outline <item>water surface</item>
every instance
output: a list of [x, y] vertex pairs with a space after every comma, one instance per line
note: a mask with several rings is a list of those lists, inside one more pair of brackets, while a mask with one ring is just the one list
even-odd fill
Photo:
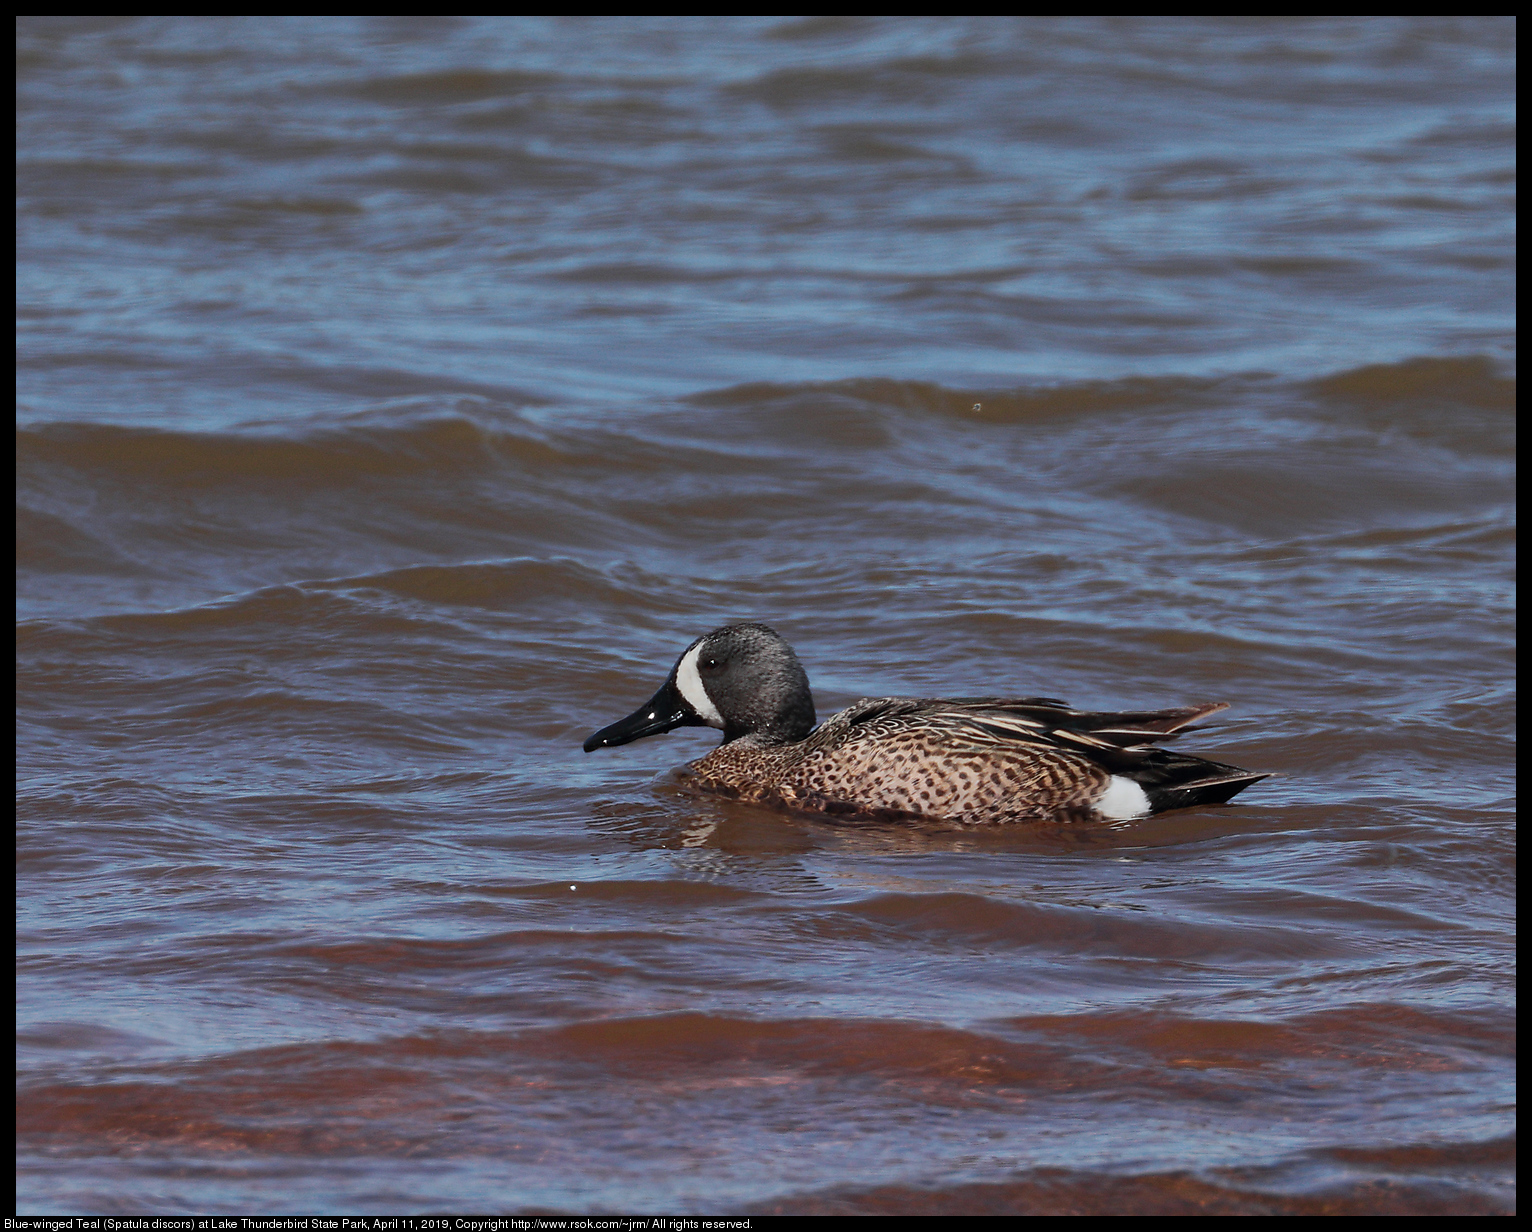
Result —
[[[19, 28], [18, 1210], [44, 1212], [1506, 1213], [1514, 1209], [1513, 434], [1513, 25], [1507, 20], [80, 18], [23, 18]], [[1048, 694], [1097, 708], [1232, 702], [1187, 749], [1278, 774], [1228, 805], [1114, 827], [863, 827], [689, 795], [673, 772], [717, 738], [697, 728], [586, 756], [579, 742], [647, 698], [691, 638], [729, 619], [766, 620], [798, 648], [824, 716], [864, 695]]]

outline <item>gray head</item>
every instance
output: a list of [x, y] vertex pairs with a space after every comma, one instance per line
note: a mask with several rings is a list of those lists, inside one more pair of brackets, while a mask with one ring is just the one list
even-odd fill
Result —
[[815, 725], [815, 712], [806, 673], [791, 648], [771, 629], [762, 624], [746, 623], [724, 626], [694, 641], [681, 655], [661, 689], [634, 714], [595, 733], [584, 742], [585, 751], [625, 744], [637, 739], [688, 725], [707, 725], [723, 730], [725, 742], [749, 735], [766, 744], [792, 743], [805, 738]]

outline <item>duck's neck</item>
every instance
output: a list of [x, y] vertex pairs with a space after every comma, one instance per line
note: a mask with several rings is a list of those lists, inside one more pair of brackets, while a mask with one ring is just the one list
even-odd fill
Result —
[[815, 715], [811, 699], [776, 716], [770, 722], [753, 724], [725, 722], [723, 744], [739, 739], [748, 739], [749, 743], [762, 747], [776, 747], [795, 744], [807, 738], [815, 727]]

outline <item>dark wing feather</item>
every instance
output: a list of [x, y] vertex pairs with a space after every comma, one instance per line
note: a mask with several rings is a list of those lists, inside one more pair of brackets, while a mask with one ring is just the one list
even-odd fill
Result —
[[1101, 712], [1081, 711], [1035, 699], [962, 699], [954, 701], [929, 703], [950, 718], [958, 718], [999, 738], [1102, 753], [1135, 750], [1182, 735], [1192, 722], [1227, 708], [1227, 702], [1152, 711]]

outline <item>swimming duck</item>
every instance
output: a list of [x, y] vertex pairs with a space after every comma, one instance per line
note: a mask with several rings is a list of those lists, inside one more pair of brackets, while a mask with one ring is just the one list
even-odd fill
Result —
[[1085, 712], [1052, 698], [862, 699], [815, 728], [815, 709], [806, 673], [789, 644], [763, 623], [729, 624], [693, 641], [682, 653], [660, 690], [633, 714], [590, 735], [582, 745], [587, 753], [686, 726], [705, 725], [723, 730], [721, 745], [686, 768], [697, 787], [748, 801], [878, 820], [920, 818], [974, 825], [1034, 821], [1123, 821], [1186, 806], [1222, 803], [1268, 775], [1151, 746], [1188, 730], [1189, 723], [1227, 708], [1226, 702], [1156, 711]]

